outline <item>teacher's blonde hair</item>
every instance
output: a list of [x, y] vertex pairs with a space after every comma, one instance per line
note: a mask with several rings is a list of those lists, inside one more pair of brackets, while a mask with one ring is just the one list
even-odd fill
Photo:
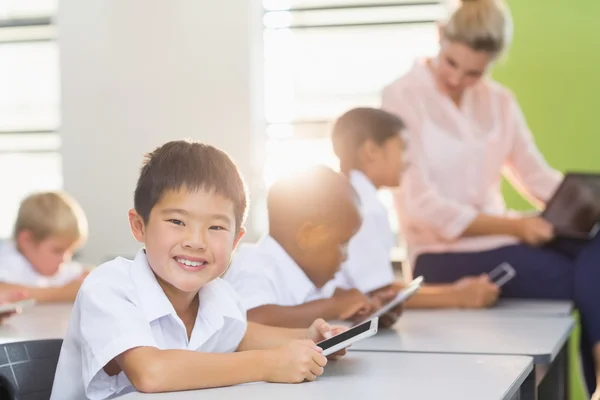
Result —
[[512, 38], [512, 19], [508, 7], [500, 0], [463, 0], [453, 4], [448, 18], [442, 22], [442, 34], [445, 39], [461, 43], [477, 51], [484, 51], [497, 56], [509, 45]]

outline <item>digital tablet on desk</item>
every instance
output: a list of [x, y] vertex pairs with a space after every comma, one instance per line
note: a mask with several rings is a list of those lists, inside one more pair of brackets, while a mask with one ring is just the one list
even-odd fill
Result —
[[567, 173], [562, 182], [548, 203], [542, 214], [543, 218], [554, 226], [556, 237], [588, 240], [595, 237], [600, 227], [600, 173]]
[[365, 318], [361, 322], [375, 318], [381, 317], [392, 310], [399, 305], [404, 302], [417, 293], [421, 286], [423, 282], [423, 277], [419, 276], [412, 281], [403, 289], [396, 295], [396, 297], [387, 303], [370, 315]]
[[378, 329], [378, 317], [359, 324], [339, 334], [316, 344], [323, 350], [323, 355], [327, 356], [345, 348], [356, 342], [372, 336], [376, 334]]

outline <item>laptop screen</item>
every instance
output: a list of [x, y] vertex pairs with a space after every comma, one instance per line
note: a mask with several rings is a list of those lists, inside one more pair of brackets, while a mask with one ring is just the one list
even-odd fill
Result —
[[568, 173], [554, 195], [548, 203], [547, 207], [542, 216], [559, 230], [568, 231], [576, 233], [589, 233], [593, 230], [600, 218], [600, 174], [582, 174]]

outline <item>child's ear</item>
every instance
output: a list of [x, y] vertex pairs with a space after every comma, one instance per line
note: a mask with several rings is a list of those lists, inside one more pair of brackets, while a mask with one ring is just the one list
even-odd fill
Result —
[[370, 164], [377, 159], [381, 158], [381, 147], [377, 143], [372, 140], [368, 139], [363, 144], [360, 149], [362, 154], [364, 164]]
[[36, 242], [35, 238], [33, 234], [30, 230], [22, 230], [17, 234], [16, 241], [17, 248], [22, 249], [28, 249], [32, 247]]
[[327, 238], [329, 234], [329, 231], [326, 225], [320, 224], [315, 224], [311, 222], [305, 222], [299, 229], [296, 235], [296, 239], [298, 247], [302, 250], [307, 250], [309, 251], [315, 248], [320, 246]]
[[243, 227], [240, 227], [239, 231], [236, 235], [235, 240], [234, 238], [233, 249], [231, 250], [235, 250], [241, 239], [242, 239], [246, 232], [245, 227], [241, 226]]
[[131, 230], [133, 235], [137, 241], [143, 243], [145, 236], [145, 226], [143, 218], [139, 215], [135, 209], [131, 209], [128, 213], [128, 216]]

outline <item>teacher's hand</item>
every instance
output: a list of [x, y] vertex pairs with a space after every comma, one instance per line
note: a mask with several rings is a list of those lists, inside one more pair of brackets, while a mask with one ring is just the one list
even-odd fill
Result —
[[540, 246], [549, 242], [554, 238], [554, 229], [552, 225], [541, 217], [527, 217], [515, 220], [516, 228], [516, 236], [523, 242], [532, 246]]

